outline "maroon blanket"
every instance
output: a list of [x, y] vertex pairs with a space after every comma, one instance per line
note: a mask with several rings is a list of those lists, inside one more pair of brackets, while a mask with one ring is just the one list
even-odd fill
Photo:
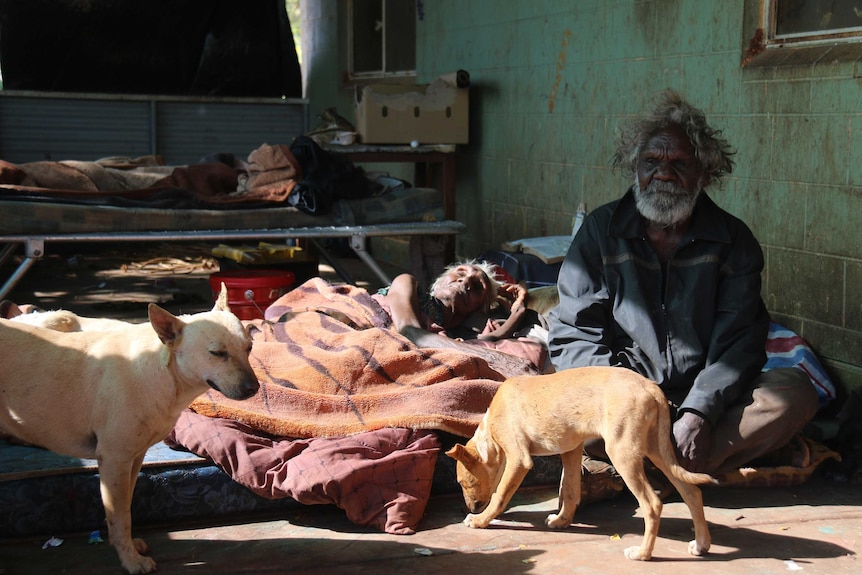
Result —
[[425, 511], [439, 450], [438, 439], [432, 431], [389, 428], [343, 437], [329, 438], [294, 439], [272, 437], [233, 420], [208, 417], [187, 410], [181, 416], [172, 435], [165, 443], [175, 446], [180, 445], [201, 456], [212, 460], [236, 481], [260, 496], [272, 499], [290, 497], [303, 504], [333, 504], [344, 510], [350, 522], [394, 534], [413, 534]]

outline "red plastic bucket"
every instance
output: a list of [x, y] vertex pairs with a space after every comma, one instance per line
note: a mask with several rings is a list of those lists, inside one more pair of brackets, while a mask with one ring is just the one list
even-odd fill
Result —
[[[285, 293], [293, 286], [295, 280], [293, 272], [282, 270], [233, 270], [218, 272], [210, 275], [209, 280], [215, 302], [220, 292], [222, 282], [226, 286], [228, 293], [228, 301], [231, 311], [241, 320], [263, 319], [262, 313], [268, 306]], [[250, 298], [245, 295], [250, 291]]]

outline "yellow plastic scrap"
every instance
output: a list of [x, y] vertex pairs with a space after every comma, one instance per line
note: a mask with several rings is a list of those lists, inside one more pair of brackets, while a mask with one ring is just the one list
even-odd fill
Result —
[[212, 249], [212, 254], [215, 256], [230, 259], [242, 264], [252, 264], [258, 262], [261, 258], [256, 254], [250, 253], [242, 249], [221, 244]]
[[302, 251], [302, 248], [297, 246], [276, 245], [265, 242], [260, 242], [257, 248], [264, 251], [268, 254], [279, 254], [287, 252], [288, 257], [293, 258], [295, 252]]

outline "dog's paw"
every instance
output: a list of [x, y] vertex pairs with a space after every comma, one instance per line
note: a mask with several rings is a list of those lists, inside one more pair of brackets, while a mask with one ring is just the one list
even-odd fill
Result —
[[548, 515], [545, 521], [545, 525], [549, 528], [554, 529], [563, 529], [568, 528], [571, 524], [571, 520], [568, 519], [558, 514], [553, 513]]
[[697, 540], [691, 540], [688, 545], [688, 551], [690, 555], [697, 556], [701, 556], [707, 554], [710, 547], [709, 543], [705, 545], [700, 545]]
[[627, 559], [638, 561], [649, 561], [651, 558], [651, 553], [646, 553], [642, 552], [641, 547], [637, 546], [633, 546], [625, 549], [624, 554]]
[[145, 554], [149, 549], [147, 543], [143, 539], [139, 538], [133, 538], [132, 541], [134, 547], [137, 552], [141, 554]]
[[468, 514], [463, 521], [464, 525], [471, 528], [483, 528], [487, 527], [488, 523], [482, 521], [481, 516], [477, 514]]
[[156, 570], [156, 562], [150, 557], [140, 555], [136, 558], [122, 561], [124, 567], [130, 574], [134, 575], [151, 573]]
[[117, 550], [120, 555], [121, 563], [128, 573], [133, 574], [143, 574], [150, 573], [156, 570], [156, 562], [151, 558], [140, 554], [147, 552], [148, 546], [143, 539], [135, 538], [131, 540], [131, 548], [125, 545], [121, 546], [117, 546]]

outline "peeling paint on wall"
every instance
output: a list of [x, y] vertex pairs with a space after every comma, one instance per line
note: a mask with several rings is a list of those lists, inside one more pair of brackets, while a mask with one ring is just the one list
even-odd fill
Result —
[[764, 51], [766, 47], [765, 42], [765, 36], [762, 28], [757, 28], [753, 37], [749, 41], [748, 49], [746, 50], [742, 65], [744, 67], [748, 64], [758, 55]]
[[566, 62], [567, 48], [572, 35], [571, 30], [567, 28], [564, 33], [560, 51], [558, 54], [557, 61], [555, 78], [554, 83], [549, 96], [548, 107], [549, 113], [553, 113], [556, 100], [557, 92], [562, 81], [562, 72]]

